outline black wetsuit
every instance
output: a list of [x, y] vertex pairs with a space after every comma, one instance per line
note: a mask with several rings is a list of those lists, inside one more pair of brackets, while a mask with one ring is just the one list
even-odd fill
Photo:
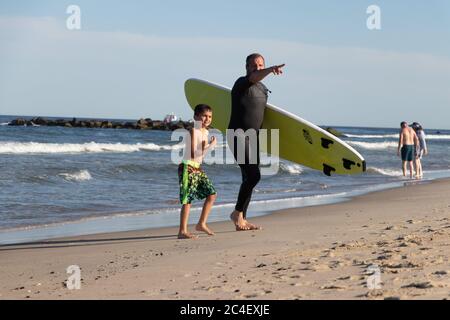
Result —
[[[259, 158], [259, 130], [262, 125], [269, 90], [260, 82], [254, 84], [249, 81], [248, 77], [241, 77], [235, 83], [232, 89], [232, 110], [228, 129], [241, 129], [245, 131], [249, 129], [256, 129], [256, 146], [248, 141], [250, 139], [240, 140], [234, 137], [234, 148], [232, 151], [235, 159], [238, 161], [237, 151], [245, 149], [245, 159], [244, 163], [238, 163], [240, 167], [242, 175], [242, 183], [240, 187], [238, 199], [234, 210], [243, 212], [243, 217], [246, 218], [246, 214], [251, 198], [253, 190], [260, 179]], [[256, 153], [256, 164], [254, 162], [251, 155]], [[228, 145], [232, 145], [229, 140]], [[243, 147], [242, 143], [246, 144]]]

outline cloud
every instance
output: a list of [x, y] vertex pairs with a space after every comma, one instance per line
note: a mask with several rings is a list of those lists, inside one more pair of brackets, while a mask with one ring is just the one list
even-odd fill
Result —
[[254, 51], [264, 53], [268, 64], [286, 63], [285, 75], [267, 78], [264, 82], [272, 89], [271, 102], [313, 122], [322, 124], [374, 126], [396, 125], [400, 119], [420, 120], [429, 127], [449, 127], [442, 118], [450, 103], [450, 94], [447, 87], [450, 82], [450, 60], [446, 57], [410, 52], [395, 52], [363, 48], [316, 45], [287, 41], [235, 38], [187, 37], [161, 37], [157, 35], [137, 34], [122, 32], [70, 31], [65, 28], [65, 21], [52, 18], [0, 17], [0, 69], [0, 113], [126, 118], [148, 117], [161, 118], [172, 110], [186, 119], [191, 116], [184, 97], [183, 84], [187, 78], [198, 77], [231, 86], [236, 78], [244, 73], [244, 60], [246, 55]]

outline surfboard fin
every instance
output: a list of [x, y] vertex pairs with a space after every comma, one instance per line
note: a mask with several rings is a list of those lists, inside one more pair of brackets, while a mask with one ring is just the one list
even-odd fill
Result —
[[[343, 159], [343, 165], [345, 169], [349, 170], [353, 169], [350, 167], [357, 164], [354, 161], [343, 158], [342, 161]], [[359, 164], [358, 166], [360, 166]]]
[[323, 164], [323, 173], [328, 176], [331, 176], [331, 172], [336, 171], [335, 168], [332, 167], [326, 164]]
[[303, 135], [305, 139], [309, 144], [313, 144], [313, 142], [310, 134], [309, 131], [308, 131], [304, 129], [303, 130]]
[[328, 149], [330, 144], [332, 144], [335, 142], [333, 141], [328, 139], [322, 138], [321, 139], [321, 144], [323, 148]]

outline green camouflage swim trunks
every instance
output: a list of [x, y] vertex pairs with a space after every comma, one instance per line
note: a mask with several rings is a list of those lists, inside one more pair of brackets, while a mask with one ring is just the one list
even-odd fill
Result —
[[181, 204], [189, 204], [196, 199], [200, 200], [204, 199], [210, 195], [216, 194], [216, 190], [207, 176], [203, 170], [201, 169], [199, 164], [193, 161], [184, 161], [178, 166], [178, 171], [180, 190], [180, 200]]

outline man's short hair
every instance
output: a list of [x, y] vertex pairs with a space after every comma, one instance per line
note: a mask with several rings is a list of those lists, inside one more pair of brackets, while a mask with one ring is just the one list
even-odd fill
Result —
[[263, 56], [261, 54], [257, 53], [254, 53], [247, 56], [246, 61], [246, 66], [248, 66], [251, 61], [257, 58], [261, 57], [265, 63], [265, 60]]
[[400, 126], [402, 127], [400, 128], [404, 128], [408, 125], [406, 121], [402, 121], [404, 122], [401, 122]]
[[205, 104], [198, 104], [194, 109], [194, 115], [197, 116], [198, 116], [202, 114], [206, 111], [212, 112], [212, 108], [209, 106]]

